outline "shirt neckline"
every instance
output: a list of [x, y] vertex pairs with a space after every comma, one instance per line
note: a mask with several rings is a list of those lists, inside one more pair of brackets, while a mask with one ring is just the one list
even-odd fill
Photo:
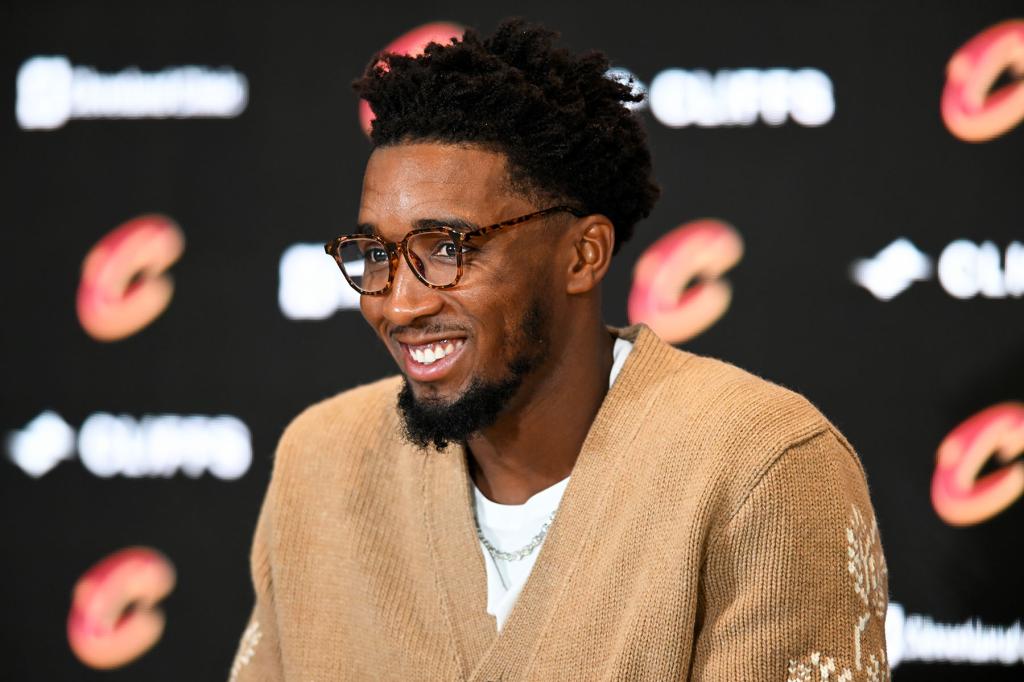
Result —
[[[536, 493], [525, 502], [517, 505], [502, 504], [491, 500], [482, 493], [473, 481], [472, 483], [477, 520], [480, 526], [503, 530], [517, 529], [525, 521], [537, 516], [547, 516], [551, 509], [556, 509], [571, 476], [563, 479]], [[612, 351], [613, 361], [609, 376], [609, 389], [613, 385], [634, 345], [631, 341], [616, 335]]]
[[601, 508], [624, 458], [658, 395], [650, 389], [651, 378], [665, 366], [670, 353], [677, 352], [642, 324], [612, 332], [635, 341], [620, 376], [602, 404], [586, 438], [561, 504], [559, 514], [549, 531], [530, 576], [500, 633], [496, 631], [494, 618], [486, 612], [486, 568], [475, 529], [472, 490], [464, 445], [451, 452], [431, 453], [421, 458], [425, 529], [444, 617], [464, 679], [505, 678], [529, 660], [594, 531], [594, 508]]

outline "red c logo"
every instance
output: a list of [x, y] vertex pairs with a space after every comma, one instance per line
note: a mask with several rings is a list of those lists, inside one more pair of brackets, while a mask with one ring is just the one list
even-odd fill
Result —
[[989, 90], [1005, 69], [1009, 69], [1017, 76], [1024, 76], [1024, 20], [1008, 20], [991, 27], [971, 39], [954, 54], [947, 67], [947, 81], [941, 99], [941, 113], [947, 128], [960, 139], [971, 142], [979, 142], [992, 139], [1010, 130], [1024, 119], [1024, 82], [1008, 84], [993, 92]]
[[184, 236], [174, 221], [162, 215], [145, 215], [126, 222], [108, 234], [93, 247], [84, 260], [77, 298], [77, 311], [82, 328], [98, 341], [114, 341], [131, 335], [142, 329], [160, 315], [169, 303], [173, 294], [173, 283], [163, 272], [180, 257], [184, 249]]
[[[393, 41], [385, 47], [384, 51], [414, 56], [422, 53], [427, 45], [432, 42], [447, 44], [451, 38], [461, 38], [465, 31], [465, 27], [449, 22], [432, 22], [411, 30]], [[369, 105], [364, 99], [359, 102], [359, 115], [360, 123], [364, 132], [369, 136], [374, 115]]]
[[154, 606], [174, 588], [176, 572], [168, 559], [156, 550], [143, 547], [132, 547], [117, 552], [100, 561], [82, 576], [74, 587], [72, 605], [67, 624], [68, 639], [71, 649], [84, 664], [97, 669], [109, 669], [121, 666], [141, 656], [159, 640], [164, 627], [164, 614]]
[[[949, 524], [958, 526], [973, 525], [993, 517], [1009, 506], [1024, 493], [1024, 462], [1013, 462], [1024, 450], [1024, 403], [1009, 402], [992, 406], [969, 418], [954, 429], [940, 444], [937, 455], [937, 464], [932, 483], [931, 494], [933, 506], [940, 517]], [[999, 470], [981, 477], [977, 475], [992, 456], [1005, 465]]]
[[660, 238], [645, 251], [635, 265], [633, 283], [628, 300], [628, 315], [631, 323], [643, 322], [667, 342], [676, 343], [695, 337], [716, 322], [726, 311], [731, 301], [731, 288], [728, 282], [718, 278], [738, 263], [743, 253], [742, 241], [735, 229], [727, 223], [713, 219], [700, 219], [681, 225]]

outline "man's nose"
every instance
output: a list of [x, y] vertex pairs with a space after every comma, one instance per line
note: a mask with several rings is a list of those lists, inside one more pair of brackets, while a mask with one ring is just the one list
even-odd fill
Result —
[[394, 325], [408, 325], [418, 318], [435, 314], [440, 311], [443, 304], [440, 292], [426, 286], [415, 275], [405, 258], [400, 257], [391, 287], [385, 295], [383, 311], [386, 318]]

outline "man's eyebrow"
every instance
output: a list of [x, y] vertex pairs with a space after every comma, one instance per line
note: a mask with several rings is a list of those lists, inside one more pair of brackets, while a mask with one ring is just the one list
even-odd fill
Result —
[[[479, 227], [477, 224], [467, 220], [453, 217], [444, 219], [428, 218], [422, 218], [413, 222], [412, 229], [448, 227], [460, 231], [472, 231]], [[379, 236], [379, 232], [375, 225], [371, 223], [361, 223], [356, 226], [355, 234], [373, 236]]]
[[427, 228], [449, 227], [460, 231], [469, 231], [477, 229], [479, 225], [467, 220], [455, 217], [443, 219], [424, 218], [416, 220], [413, 224], [414, 229]]

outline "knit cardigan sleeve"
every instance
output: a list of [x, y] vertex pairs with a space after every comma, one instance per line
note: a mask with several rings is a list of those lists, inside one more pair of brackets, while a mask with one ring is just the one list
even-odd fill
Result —
[[285, 678], [282, 663], [276, 618], [273, 586], [268, 552], [270, 528], [270, 519], [274, 486], [272, 481], [263, 503], [258, 519], [250, 556], [251, 572], [255, 595], [255, 602], [246, 626], [241, 636], [237, 651], [229, 673], [229, 682], [282, 682]]
[[887, 570], [862, 468], [848, 443], [831, 426], [786, 449], [764, 470], [718, 534], [711, 538], [701, 592], [701, 606], [691, 679], [814, 682], [828, 680], [846, 682], [889, 680], [883, 629], [887, 604]]

